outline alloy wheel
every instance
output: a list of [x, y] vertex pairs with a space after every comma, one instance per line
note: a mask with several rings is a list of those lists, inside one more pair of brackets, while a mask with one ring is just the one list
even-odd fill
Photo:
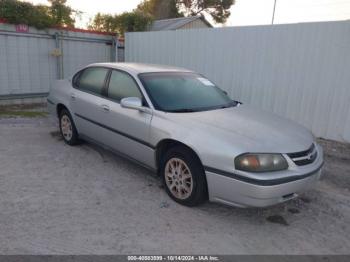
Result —
[[170, 158], [166, 164], [165, 169], [165, 181], [168, 188], [173, 196], [179, 199], [183, 200], [188, 198], [192, 194], [193, 186], [193, 180], [191, 172], [189, 168], [186, 163], [182, 160], [178, 158]]
[[70, 141], [72, 139], [73, 133], [73, 129], [72, 124], [70, 119], [67, 115], [63, 115], [61, 118], [60, 124], [61, 126], [61, 131], [63, 136], [66, 141]]

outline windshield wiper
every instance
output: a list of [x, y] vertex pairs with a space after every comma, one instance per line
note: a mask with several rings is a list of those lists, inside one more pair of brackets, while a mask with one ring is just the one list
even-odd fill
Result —
[[234, 107], [238, 105], [239, 104], [241, 104], [237, 101], [232, 100], [232, 101], [227, 104], [220, 107], [221, 108], [225, 108]]
[[239, 105], [243, 103], [233, 100], [228, 103], [224, 105], [220, 106], [210, 107], [203, 107], [195, 109], [187, 108], [182, 108], [171, 110], [166, 111], [168, 112], [178, 113], [187, 112], [195, 112], [211, 110], [227, 108], [234, 107]]
[[181, 109], [168, 110], [168, 112], [179, 112], [177, 113], [186, 112], [196, 112], [196, 110], [187, 108], [179, 108]]

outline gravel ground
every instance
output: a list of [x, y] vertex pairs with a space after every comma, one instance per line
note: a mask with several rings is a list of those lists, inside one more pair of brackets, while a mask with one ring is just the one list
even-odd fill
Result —
[[91, 144], [86, 143], [76, 147], [67, 146], [62, 140], [54, 123], [47, 118], [21, 119], [6, 118], [0, 120], [0, 254], [157, 254], [161, 253], [174, 254], [194, 253], [199, 254], [350, 254], [350, 146], [330, 141], [319, 140], [324, 147], [326, 160], [323, 178], [314, 189], [306, 193], [299, 198], [277, 206], [263, 209], [244, 209], [228, 207], [210, 203], [194, 208], [183, 207], [170, 200], [161, 186], [159, 178], [147, 170]]

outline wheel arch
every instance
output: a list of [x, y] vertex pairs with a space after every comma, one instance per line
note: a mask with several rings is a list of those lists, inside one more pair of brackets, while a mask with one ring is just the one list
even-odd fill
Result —
[[189, 150], [193, 155], [199, 162], [201, 166], [202, 169], [205, 186], [205, 199], [209, 199], [209, 189], [205, 171], [203, 163], [197, 152], [191, 147], [184, 143], [174, 139], [163, 139], [157, 144], [155, 153], [156, 155], [156, 160], [157, 174], [161, 176], [160, 172], [160, 168], [161, 158], [163, 154], [165, 154], [166, 151], [175, 146], [182, 146]]
[[190, 146], [186, 144], [175, 139], [168, 138], [162, 140], [157, 143], [155, 151], [155, 155], [156, 167], [159, 172], [159, 168], [162, 155], [164, 155], [166, 151], [175, 146], [182, 146], [186, 148], [192, 152], [193, 154], [198, 160], [204, 169], [204, 166], [202, 161], [198, 153]]
[[70, 111], [67, 106], [66, 106], [62, 103], [58, 103], [56, 107], [56, 112], [58, 119], [60, 116], [61, 111], [65, 109], [66, 110], [70, 113]]

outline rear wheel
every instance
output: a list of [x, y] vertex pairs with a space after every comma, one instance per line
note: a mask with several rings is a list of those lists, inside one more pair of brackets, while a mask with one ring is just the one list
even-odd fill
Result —
[[63, 138], [66, 143], [70, 145], [75, 145], [79, 143], [79, 140], [77, 131], [72, 118], [70, 114], [67, 109], [62, 109], [60, 113], [59, 122], [60, 131]]
[[204, 170], [198, 158], [187, 148], [183, 146], [177, 146], [168, 150], [168, 151], [163, 158], [160, 169], [166, 191], [172, 199], [181, 204], [188, 206], [195, 206], [204, 202], [207, 198], [207, 188]]

